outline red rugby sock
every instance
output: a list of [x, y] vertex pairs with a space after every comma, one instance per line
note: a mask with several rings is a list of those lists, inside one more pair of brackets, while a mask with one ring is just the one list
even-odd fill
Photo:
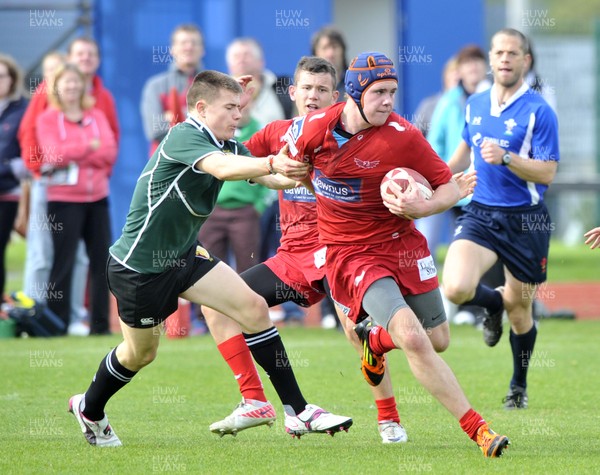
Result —
[[381, 326], [374, 326], [369, 335], [369, 344], [373, 352], [378, 355], [382, 355], [396, 348], [395, 344], [393, 343], [391, 335]]
[[477, 443], [477, 431], [482, 425], [486, 423], [480, 414], [472, 409], [469, 409], [463, 416], [460, 420], [460, 425], [464, 432], [473, 440]]
[[387, 421], [392, 421], [400, 423], [400, 417], [397, 409], [395, 397], [394, 396], [384, 399], [377, 399], [375, 400], [378, 411], [378, 422]]
[[231, 369], [238, 383], [241, 394], [246, 399], [252, 399], [263, 402], [267, 401], [260, 378], [248, 347], [242, 334], [239, 334], [218, 345], [218, 349]]

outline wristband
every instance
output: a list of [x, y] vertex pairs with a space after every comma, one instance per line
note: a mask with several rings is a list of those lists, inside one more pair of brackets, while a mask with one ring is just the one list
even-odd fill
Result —
[[275, 156], [273, 155], [269, 155], [267, 159], [267, 168], [268, 170], [271, 175], [275, 175], [276, 173], [275, 169], [274, 171], [273, 163]]

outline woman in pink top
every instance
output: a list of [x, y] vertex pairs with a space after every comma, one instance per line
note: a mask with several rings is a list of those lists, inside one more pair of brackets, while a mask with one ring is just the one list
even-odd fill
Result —
[[65, 64], [57, 70], [48, 92], [50, 107], [39, 116], [36, 123], [37, 139], [43, 162], [41, 169], [43, 175], [49, 176], [47, 219], [45, 223], [51, 232], [54, 248], [54, 259], [49, 279], [48, 307], [63, 319], [68, 327], [70, 310], [72, 272], [78, 240], [84, 239], [89, 260], [91, 308], [90, 315], [90, 334], [109, 334], [109, 301], [105, 270], [110, 242], [110, 226], [108, 202], [109, 179], [117, 154], [117, 147], [114, 135], [103, 112], [90, 106], [93, 100], [85, 93], [85, 78], [75, 65]]

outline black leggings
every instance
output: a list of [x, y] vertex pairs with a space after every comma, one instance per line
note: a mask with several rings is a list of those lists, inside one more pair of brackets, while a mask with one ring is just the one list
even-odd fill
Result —
[[17, 212], [18, 207], [18, 203], [5, 201], [6, 202], [0, 202], [0, 293], [0, 301], [3, 300], [6, 275], [5, 262], [5, 254], [13, 227]]
[[56, 313], [68, 326], [70, 318], [71, 286], [74, 265], [79, 239], [84, 240], [89, 261], [90, 289], [90, 334], [96, 334], [109, 332], [109, 294], [106, 276], [106, 266], [111, 233], [107, 198], [91, 203], [48, 202], [48, 211], [49, 221], [56, 227], [51, 231], [54, 250], [54, 258], [48, 284], [53, 286], [55, 298], [48, 300], [48, 307]]
[[259, 264], [239, 274], [242, 278], [251, 289], [265, 299], [269, 307], [275, 306], [290, 301], [294, 302], [302, 306], [307, 306], [307, 302], [302, 293], [298, 291], [286, 284], [273, 273], [269, 267], [264, 264]]

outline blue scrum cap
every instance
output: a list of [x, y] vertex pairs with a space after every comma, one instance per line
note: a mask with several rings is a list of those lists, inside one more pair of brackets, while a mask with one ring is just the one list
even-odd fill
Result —
[[381, 80], [392, 80], [399, 81], [392, 60], [382, 53], [376, 52], [367, 52], [360, 54], [352, 60], [345, 74], [345, 88], [348, 95], [360, 106], [363, 92], [375, 82]]

